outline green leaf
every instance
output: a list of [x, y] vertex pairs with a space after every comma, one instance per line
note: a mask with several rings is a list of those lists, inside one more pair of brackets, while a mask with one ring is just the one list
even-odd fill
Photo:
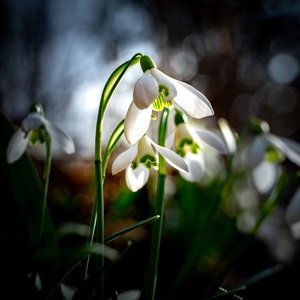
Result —
[[258, 220], [251, 233], [254, 236], [258, 230], [263, 221], [266, 219], [273, 210], [277, 204], [280, 198], [283, 191], [287, 186], [288, 185], [288, 181], [285, 172], [284, 173], [283, 169], [279, 175], [276, 185], [268, 199], [266, 200], [262, 206], [260, 211], [260, 215]]
[[[33, 164], [30, 158], [26, 153], [17, 161], [12, 164], [8, 164], [6, 160], [6, 150], [11, 137], [15, 132], [15, 128], [9, 119], [2, 113], [0, 113], [0, 128], [1, 132], [0, 139], [0, 166], [2, 175], [1, 185], [1, 189], [3, 193], [1, 204], [3, 214], [7, 220], [8, 226], [5, 239], [9, 247], [6, 251], [6, 259], [12, 258], [25, 262], [32, 268], [34, 265], [30, 259], [29, 255], [38, 250], [43, 201], [41, 184]], [[44, 225], [44, 235], [42, 241], [42, 247], [47, 249], [55, 254], [59, 249], [56, 242], [53, 226], [48, 209], [46, 211]], [[52, 273], [58, 266], [52, 263], [44, 269], [44, 274], [40, 273], [42, 280]], [[18, 272], [22, 272], [19, 266]], [[22, 246], [20, 250], [20, 243]], [[27, 272], [33, 269], [29, 269]]]
[[243, 286], [242, 287], [228, 291], [226, 289], [219, 287], [218, 292], [217, 290], [216, 295], [209, 298], [204, 299], [206, 300], [221, 299], [238, 299], [242, 300], [243, 298], [239, 297], [241, 296], [235, 295], [235, 294], [240, 291], [244, 290], [247, 287]]
[[[89, 231], [89, 226], [83, 224], [75, 223], [66, 223], [61, 225], [57, 228], [56, 233], [58, 237], [64, 237], [68, 235], [73, 234], [81, 236], [87, 236]], [[160, 216], [156, 215], [132, 225], [112, 235], [106, 238], [105, 239], [105, 244], [106, 244], [123, 235], [142, 226], [144, 226], [156, 221]]]
[[67, 222], [69, 223], [64, 223], [58, 226], [58, 227], [56, 230], [56, 235], [59, 239], [60, 238], [70, 235], [76, 235], [85, 237], [87, 236], [89, 231], [89, 227], [88, 225], [72, 222]]
[[[38, 299], [49, 299], [55, 291], [68, 275], [81, 263], [83, 259], [92, 254], [98, 255], [102, 255], [110, 260], [115, 260], [119, 256], [119, 252], [109, 247], [105, 246], [103, 247], [96, 243], [92, 245], [76, 249], [72, 248], [68, 249], [62, 252], [61, 253], [62, 258], [66, 257], [70, 257], [66, 263], [51, 277], [49, 281], [44, 284], [42, 288], [38, 294]], [[44, 260], [45, 260], [47, 257], [39, 257]], [[52, 257], [48, 257], [50, 261], [54, 258]]]
[[129, 232], [142, 226], [144, 226], [153, 222], [157, 220], [157, 219], [161, 216], [158, 215], [154, 216], [139, 222], [126, 228], [125, 229], [118, 232], [106, 238], [105, 239], [105, 244], [106, 244], [123, 235]]
[[276, 265], [271, 267], [263, 270], [258, 273], [257, 273], [246, 279], [241, 283], [239, 285], [237, 288], [241, 287], [242, 286], [246, 286], [248, 287], [252, 285], [262, 281], [269, 277], [273, 276], [277, 274], [282, 271], [283, 271], [284, 268], [283, 265], [279, 264]]
[[130, 241], [127, 243], [127, 247], [123, 251], [115, 260], [110, 262], [104, 266], [95, 273], [88, 277], [78, 288], [75, 294], [71, 300], [88, 299], [92, 296], [92, 294], [99, 284], [99, 283], [105, 272], [115, 264], [122, 258], [123, 258], [128, 251], [132, 244]]
[[103, 170], [103, 176], [105, 176], [105, 174], [107, 163], [111, 154], [122, 135], [123, 135], [124, 131], [124, 118], [117, 126], [111, 135], [106, 147], [103, 157], [103, 162], [102, 166]]

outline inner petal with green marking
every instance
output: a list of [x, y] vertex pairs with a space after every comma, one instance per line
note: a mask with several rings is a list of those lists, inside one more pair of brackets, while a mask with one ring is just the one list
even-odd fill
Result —
[[181, 123], [177, 126], [175, 134], [175, 149], [176, 153], [183, 157], [189, 152], [194, 153], [192, 154], [197, 154], [198, 152], [201, 148], [199, 140], [196, 135], [191, 132], [187, 124], [185, 123]]
[[29, 132], [29, 140], [30, 144], [34, 146], [37, 142], [43, 143], [45, 142], [46, 134], [45, 126], [43, 125], [41, 125], [38, 129], [34, 129]]
[[164, 98], [163, 94], [161, 91], [158, 96], [154, 101], [152, 104], [153, 105], [153, 109], [157, 111], [161, 111], [163, 108], [165, 106], [169, 108], [172, 107], [172, 101], [165, 101]]
[[285, 159], [285, 158], [284, 154], [273, 147], [271, 147], [271, 146], [267, 148], [264, 156], [267, 161], [277, 163], [283, 162]]
[[153, 149], [151, 145], [145, 136], [139, 140], [138, 145], [138, 153], [135, 159], [132, 163], [131, 165], [132, 169], [136, 169], [139, 165], [141, 163], [142, 165], [143, 163], [146, 168], [150, 169], [153, 167], [157, 167], [158, 165], [157, 159]]
[[172, 101], [177, 95], [177, 91], [175, 86], [174, 85], [168, 78], [164, 73], [154, 68], [150, 70], [150, 71], [152, 75], [156, 80], [159, 86], [159, 91], [161, 95], [162, 93], [163, 99], [167, 102]]

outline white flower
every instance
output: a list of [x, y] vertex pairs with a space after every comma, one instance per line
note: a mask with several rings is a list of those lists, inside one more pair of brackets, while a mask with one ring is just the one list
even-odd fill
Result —
[[175, 168], [183, 173], [188, 171], [188, 167], [182, 158], [178, 155], [172, 151], [164, 147], [158, 145], [145, 135], [138, 142], [122, 153], [117, 157], [113, 163], [112, 168], [112, 174], [114, 175], [119, 172], [125, 169], [125, 180], [128, 188], [134, 192], [138, 190], [144, 186], [148, 180], [150, 170], [153, 166], [156, 170], [158, 166], [158, 160], [153, 148], [162, 155], [169, 164]]
[[270, 133], [271, 132], [267, 131], [256, 136], [248, 151], [248, 161], [249, 165], [252, 170], [253, 180], [255, 185], [261, 193], [266, 193], [271, 190], [275, 183], [277, 179], [278, 169], [278, 162], [282, 161], [286, 158], [300, 167], [300, 144], [292, 140], [287, 138], [283, 138]]
[[286, 210], [286, 219], [291, 228], [291, 231], [293, 235], [296, 239], [300, 239], [300, 188], [297, 188], [297, 189], [289, 203]]
[[204, 146], [203, 143], [209, 145], [215, 149], [219, 152], [223, 154], [228, 154], [228, 151], [223, 141], [215, 134], [210, 131], [202, 129], [194, 129], [185, 121], [183, 117], [180, 117], [180, 122], [176, 118], [178, 114], [182, 116], [181, 113], [177, 112], [175, 118], [176, 127], [175, 131], [167, 140], [166, 144], [169, 146], [174, 145], [175, 151], [177, 153], [182, 157], [188, 166], [189, 170], [186, 174], [181, 172], [180, 173], [182, 177], [189, 181], [195, 182], [199, 180], [204, 173], [205, 169], [205, 164], [203, 155], [202, 150]]
[[234, 131], [232, 130], [227, 120], [223, 118], [221, 118], [218, 120], [218, 124], [222, 133], [225, 142], [228, 149], [228, 151], [230, 154], [234, 154], [236, 152], [237, 148], [237, 143]]
[[[201, 118], [213, 115], [214, 112], [208, 99], [200, 92], [191, 86], [187, 84], [172, 78], [160, 71], [153, 66], [152, 68], [146, 69], [142, 77], [135, 84], [133, 95], [133, 100], [129, 108], [125, 118], [124, 133], [127, 140], [130, 144], [134, 144], [144, 135], [148, 128], [150, 122], [152, 109], [160, 111], [164, 106], [171, 107], [173, 102], [175, 103], [183, 109], [191, 116], [195, 118]], [[144, 55], [141, 59], [141, 65], [143, 60], [151, 59]]]
[[7, 150], [7, 159], [8, 163], [12, 163], [19, 159], [25, 151], [29, 143], [34, 146], [38, 141], [42, 143], [45, 139], [45, 134], [49, 134], [51, 139], [58, 147], [62, 149], [68, 154], [75, 153], [75, 147], [73, 141], [71, 137], [49, 122], [45, 117], [41, 111], [36, 112], [30, 112], [27, 116], [22, 122], [21, 128], [18, 129], [12, 137], [9, 143]]

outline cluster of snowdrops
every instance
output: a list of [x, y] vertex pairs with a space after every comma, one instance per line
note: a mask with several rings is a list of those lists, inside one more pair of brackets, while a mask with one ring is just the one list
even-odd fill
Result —
[[[100, 103], [95, 138], [95, 167], [96, 185], [95, 202], [92, 214], [87, 244], [92, 245], [98, 244], [97, 253], [101, 258], [97, 262], [98, 279], [97, 286], [92, 288], [89, 296], [100, 295], [100, 299], [104, 299], [104, 271], [106, 253], [104, 231], [104, 204], [103, 187], [108, 160], [123, 133], [128, 143], [128, 148], [115, 159], [112, 164], [112, 175], [117, 174], [125, 169], [125, 178], [127, 186], [131, 191], [136, 192], [147, 183], [151, 169], [157, 170], [159, 175], [156, 194], [155, 216], [152, 218], [116, 234], [115, 238], [137, 227], [153, 221], [153, 232], [145, 296], [148, 299], [155, 299], [156, 282], [163, 216], [164, 181], [167, 176], [165, 162], [177, 170], [184, 179], [191, 182], [198, 182], [205, 173], [205, 161], [203, 151], [206, 147], [214, 148], [221, 156], [232, 157], [236, 151], [237, 145], [237, 136], [225, 120], [220, 120], [220, 134], [204, 129], [195, 128], [191, 125], [190, 118], [197, 119], [212, 116], [214, 112], [210, 102], [202, 93], [191, 86], [168, 76], [159, 70], [149, 56], [136, 54], [133, 58], [116, 69], [108, 80], [103, 90]], [[70, 155], [75, 152], [75, 147], [71, 137], [51, 123], [46, 117], [40, 104], [34, 102], [28, 115], [23, 121], [20, 127], [11, 138], [7, 150], [7, 161], [12, 164], [22, 156], [28, 145], [34, 146], [38, 142], [46, 145], [47, 151], [43, 185], [44, 205], [46, 206], [48, 184], [51, 162], [51, 148], [53, 143]], [[277, 174], [277, 166], [285, 157], [300, 167], [300, 145], [293, 141], [271, 134], [268, 127], [261, 124], [251, 145], [248, 149], [249, 167], [255, 178], [259, 178], [269, 168], [268, 174]], [[121, 121], [112, 134], [103, 155], [102, 150], [102, 129], [106, 108], [111, 97], [128, 68], [139, 62], [144, 74], [136, 83], [133, 92], [133, 99], [128, 109], [125, 119]], [[153, 111], [158, 111], [160, 116], [159, 124], [158, 141], [154, 142], [147, 134], [153, 115]], [[299, 196], [296, 196], [288, 212], [289, 221], [296, 224], [300, 218], [300, 212]], [[141, 291], [129, 291], [119, 295], [117, 299], [137, 299], [141, 297]], [[175, 131], [167, 136], [168, 114], [172, 115], [175, 126]], [[264, 192], [272, 189], [279, 178], [274, 175], [265, 188]], [[63, 275], [47, 294], [49, 298], [63, 281]], [[43, 233], [45, 206], [41, 213], [40, 241]], [[84, 281], [91, 277], [89, 266], [89, 262], [87, 258]], [[72, 291], [72, 296], [76, 297], [76, 291]], [[94, 248], [88, 254], [93, 254]], [[38, 273], [31, 275], [38, 277]], [[80, 257], [80, 263], [84, 257]]]

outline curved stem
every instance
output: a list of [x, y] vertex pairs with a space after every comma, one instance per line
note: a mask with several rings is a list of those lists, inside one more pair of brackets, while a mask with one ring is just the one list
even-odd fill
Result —
[[[90, 223], [90, 231], [91, 233], [88, 238], [87, 243], [92, 243], [94, 235], [94, 228], [96, 228], [96, 238], [98, 243], [104, 247], [104, 203], [103, 188], [105, 169], [103, 172], [103, 161], [101, 152], [102, 148], [102, 131], [105, 111], [112, 95], [129, 67], [139, 62], [141, 54], [137, 52], [131, 59], [120, 66], [111, 74], [104, 87], [101, 97], [97, 119], [95, 137], [95, 159], [94, 161], [95, 165], [96, 193], [93, 211]], [[104, 292], [104, 277], [102, 276], [100, 283], [99, 289], [97, 289], [98, 297], [103, 300]], [[104, 270], [104, 257], [100, 256], [97, 261], [97, 270]], [[85, 277], [87, 277], [87, 273], [89, 261], [89, 257], [85, 270]]]
[[[155, 210], [155, 214], [161, 217], [154, 223], [150, 254], [149, 266], [148, 271], [146, 287], [146, 300], [153, 300], [155, 296], [157, 277], [159, 255], [161, 238], [163, 219], [164, 201], [164, 194], [166, 174], [165, 160], [159, 153], [159, 169], [156, 199]], [[165, 108], [164, 109], [161, 116], [159, 127], [159, 132], [158, 143], [160, 146], [164, 146], [167, 128], [167, 122], [169, 114], [169, 109]]]

